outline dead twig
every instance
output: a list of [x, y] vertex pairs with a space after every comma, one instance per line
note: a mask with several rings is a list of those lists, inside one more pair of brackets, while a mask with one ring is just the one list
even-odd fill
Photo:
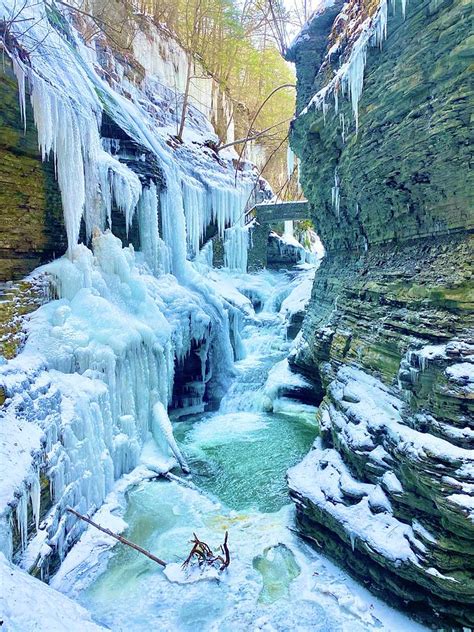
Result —
[[230, 554], [227, 543], [228, 541], [228, 533], [226, 530], [225, 534], [224, 543], [220, 545], [220, 549], [223, 555], [215, 555], [212, 550], [206, 542], [200, 540], [197, 535], [193, 533], [194, 538], [190, 541], [193, 545], [191, 550], [188, 556], [181, 566], [184, 569], [188, 568], [191, 563], [196, 562], [200, 568], [204, 566], [210, 567], [215, 566], [218, 562], [219, 566], [219, 571], [222, 571], [230, 565]]

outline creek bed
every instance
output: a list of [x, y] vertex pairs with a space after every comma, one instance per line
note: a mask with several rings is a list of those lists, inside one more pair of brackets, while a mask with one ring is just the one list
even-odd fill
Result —
[[[425, 629], [379, 601], [341, 570], [301, 540], [294, 530], [294, 508], [289, 498], [285, 479], [286, 471], [307, 453], [317, 433], [314, 408], [287, 399], [268, 387], [269, 374], [288, 354], [291, 344], [286, 337], [286, 325], [279, 311], [283, 300], [289, 293], [287, 276], [273, 273], [263, 309], [245, 324], [242, 335], [246, 356], [236, 364], [236, 377], [217, 412], [198, 415], [174, 424], [174, 434], [190, 465], [192, 488], [175, 481], [161, 480], [143, 482], [129, 491], [124, 519], [128, 525], [124, 536], [168, 561], [176, 570], [189, 553], [193, 531], [216, 551], [228, 530], [231, 565], [217, 578], [169, 572], [135, 551], [120, 545], [108, 552], [108, 561], [75, 597], [91, 611], [96, 621], [115, 631], [215, 632], [320, 630], [326, 632], [346, 630], [352, 632], [381, 629], [395, 632]], [[283, 371], [283, 381], [287, 384], [291, 377]]]

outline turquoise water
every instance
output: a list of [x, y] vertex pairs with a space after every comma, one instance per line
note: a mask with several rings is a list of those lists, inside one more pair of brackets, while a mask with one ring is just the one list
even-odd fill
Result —
[[190, 489], [178, 483], [162, 480], [143, 482], [129, 493], [125, 520], [129, 526], [124, 536], [170, 562], [183, 562], [189, 551], [193, 531], [216, 550], [228, 529], [232, 562], [223, 581], [205, 580], [187, 584], [170, 583], [160, 567], [137, 552], [125, 546], [116, 546], [105, 570], [81, 596], [81, 600], [94, 614], [97, 620], [115, 630], [153, 630], [185, 631], [249, 629], [248, 614], [283, 600], [288, 604], [290, 583], [300, 574], [300, 568], [290, 548], [280, 541], [286, 538], [286, 526], [293, 516], [285, 481], [286, 470], [307, 452], [317, 431], [310, 414], [295, 415], [243, 412], [207, 415], [176, 424], [176, 436], [185, 452], [193, 473], [192, 481], [200, 490]]
[[193, 473], [192, 479], [199, 488], [214, 495], [229, 508], [235, 510], [270, 512], [276, 511], [289, 502], [285, 476], [288, 468], [299, 462], [308, 451], [316, 435], [315, 417], [307, 413], [297, 416], [281, 413], [272, 414], [266, 413], [242, 412], [209, 416], [200, 422], [192, 421], [176, 424], [175, 436], [183, 447]]

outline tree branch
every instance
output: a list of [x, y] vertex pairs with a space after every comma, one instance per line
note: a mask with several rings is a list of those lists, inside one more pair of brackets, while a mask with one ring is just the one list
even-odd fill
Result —
[[248, 142], [260, 137], [265, 134], [269, 131], [281, 125], [290, 121], [292, 117], [288, 118], [275, 124], [265, 129], [250, 136], [245, 137], [219, 146], [216, 150], [218, 152], [229, 147], [239, 144]]

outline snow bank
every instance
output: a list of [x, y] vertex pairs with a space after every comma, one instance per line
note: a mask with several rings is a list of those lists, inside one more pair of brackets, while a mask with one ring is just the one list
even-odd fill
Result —
[[0, 596], [0, 618], [6, 632], [23, 632], [35, 630], [48, 630], [48, 632], [62, 632], [66, 629], [79, 629], [85, 632], [98, 632], [106, 629], [94, 623], [87, 610], [76, 603], [66, 596], [52, 589], [46, 584], [40, 582], [6, 560], [5, 556], [0, 551], [0, 584], [2, 588]]

